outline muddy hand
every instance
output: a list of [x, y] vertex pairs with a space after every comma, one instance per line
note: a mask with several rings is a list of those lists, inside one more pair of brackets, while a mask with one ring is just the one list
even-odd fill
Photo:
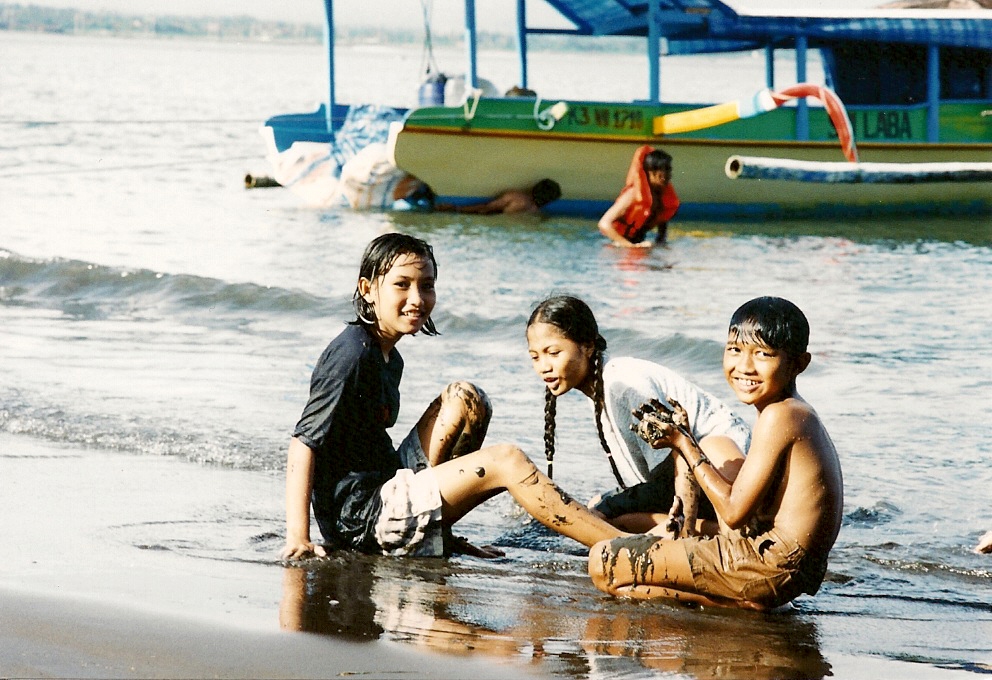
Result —
[[662, 448], [670, 445], [671, 438], [674, 433], [674, 429], [680, 429], [672, 417], [673, 411], [656, 399], [652, 399], [631, 412], [637, 422], [631, 425], [631, 429], [642, 439], [654, 448]]
[[678, 401], [666, 397], [671, 407], [667, 406], [658, 399], [652, 399], [649, 403], [650, 407], [656, 412], [665, 414], [665, 419], [671, 422], [685, 434], [690, 436], [689, 418], [687, 412]]
[[673, 399], [668, 399], [668, 400], [672, 407], [669, 412], [673, 423], [684, 433], [690, 435], [689, 417], [684, 407], [677, 401]]
[[642, 403], [640, 407], [631, 411], [636, 418], [641, 419], [645, 414], [652, 413], [658, 414], [663, 418], [670, 416], [671, 410], [657, 399], [657, 398], [653, 398], [646, 402]]
[[[638, 436], [653, 448], [663, 448], [670, 445], [670, 438], [676, 429], [672, 423], [663, 419], [658, 413], [644, 413], [639, 416], [639, 420], [630, 427]], [[638, 418], [638, 411], [633, 414]]]
[[460, 554], [487, 559], [493, 559], [506, 556], [503, 551], [491, 545], [481, 546], [476, 546], [464, 538], [453, 534], [448, 527], [445, 531], [445, 548], [453, 554]]
[[676, 495], [666, 520], [658, 524], [650, 529], [647, 534], [672, 540], [680, 538], [685, 524], [685, 517], [683, 513], [683, 507], [681, 498]]
[[665, 526], [668, 531], [671, 531], [674, 537], [680, 536], [685, 522], [685, 516], [683, 512], [683, 504], [682, 500], [679, 496], [675, 496], [669, 514], [668, 519]]

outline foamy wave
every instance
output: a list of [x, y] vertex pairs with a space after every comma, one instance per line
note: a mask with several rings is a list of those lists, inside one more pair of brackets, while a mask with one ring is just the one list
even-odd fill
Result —
[[134, 454], [180, 457], [188, 461], [242, 469], [270, 470], [279, 468], [283, 461], [281, 453], [285, 443], [285, 438], [269, 441], [259, 432], [247, 438], [244, 432], [219, 432], [212, 427], [197, 428], [196, 424], [172, 420], [168, 423], [131, 415], [125, 417], [95, 413], [71, 406], [46, 403], [37, 395], [26, 396], [16, 390], [0, 394], [0, 432], [33, 437], [57, 443]]
[[349, 300], [330, 300], [299, 290], [265, 286], [252, 283], [235, 283], [199, 276], [158, 272], [146, 269], [111, 267], [83, 261], [57, 258], [46, 260], [23, 258], [9, 251], [0, 251], [0, 304], [58, 309], [72, 316], [95, 319], [122, 316], [153, 316], [173, 314], [209, 312], [213, 315], [268, 312], [299, 314], [309, 317], [348, 314]]

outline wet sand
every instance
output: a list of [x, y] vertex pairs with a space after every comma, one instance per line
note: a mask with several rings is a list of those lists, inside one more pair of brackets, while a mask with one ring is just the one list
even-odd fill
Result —
[[[356, 641], [280, 630], [280, 608], [285, 570], [275, 561], [278, 536], [256, 531], [278, 521], [282, 484], [281, 475], [208, 468], [179, 460], [74, 448], [61, 450], [47, 443], [0, 433], [0, 493], [4, 507], [0, 536], [5, 555], [0, 585], [0, 677], [110, 678], [153, 677], [281, 678], [359, 676], [365, 678], [425, 677], [448, 678], [505, 678], [490, 658], [447, 657], [393, 642], [370, 639]], [[224, 533], [225, 526], [210, 526], [215, 518], [227, 515], [234, 540]], [[211, 532], [219, 532], [214, 546], [208, 545]]]
[[357, 676], [364, 678], [426, 677], [439, 678], [493, 678], [506, 677], [481, 661], [447, 659], [431, 654], [421, 654], [395, 644], [376, 642], [349, 642], [311, 635], [251, 630], [169, 614], [157, 614], [64, 596], [31, 594], [0, 589], [0, 650], [0, 675], [7, 678], [166, 678], [304, 678]]

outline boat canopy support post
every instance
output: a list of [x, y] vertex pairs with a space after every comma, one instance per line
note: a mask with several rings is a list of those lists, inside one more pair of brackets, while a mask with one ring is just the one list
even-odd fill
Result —
[[940, 55], [938, 46], [934, 44], [928, 44], [927, 73], [927, 136], [928, 142], [933, 143], [939, 142], [939, 127], [940, 73]]
[[526, 11], [526, 0], [517, 0], [517, 13], [516, 20], [518, 57], [519, 61], [520, 85], [521, 88], [528, 88], [527, 40]]
[[647, 47], [649, 82], [649, 100], [657, 105], [660, 101], [660, 0], [652, 0], [649, 2]]
[[475, 0], [465, 0], [465, 13], [466, 49], [468, 60], [467, 70], [466, 74], [467, 78], [467, 86], [474, 89], [478, 87], [477, 58], [477, 42]]
[[335, 48], [334, 43], [335, 39], [333, 15], [333, 0], [324, 0], [325, 14], [324, 39], [325, 45], [325, 51], [328, 56], [328, 95], [325, 108], [325, 120], [326, 130], [330, 133], [334, 132], [333, 112], [335, 107], [335, 67], [334, 60]]
[[774, 58], [775, 60], [774, 47], [771, 43], [765, 46], [765, 63], [766, 87], [770, 90], [774, 90], [774, 78], [775, 80], [774, 71]]
[[[807, 62], [808, 40], [805, 35], [798, 35], [795, 42], [796, 75], [797, 83], [805, 83], [807, 78]], [[796, 141], [808, 141], [810, 132], [809, 123], [809, 108], [805, 97], [797, 99], [796, 122]]]

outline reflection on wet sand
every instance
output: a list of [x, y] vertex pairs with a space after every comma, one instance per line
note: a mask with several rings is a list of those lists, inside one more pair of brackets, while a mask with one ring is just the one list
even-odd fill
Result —
[[521, 572], [486, 563], [388, 558], [336, 552], [330, 556], [284, 569], [283, 596], [279, 612], [281, 628], [355, 639], [386, 639], [417, 645], [445, 654], [482, 655], [557, 676], [580, 678], [648, 677], [663, 672], [698, 678], [737, 677], [760, 678], [822, 678], [830, 675], [831, 668], [821, 654], [815, 622], [795, 610], [775, 614], [687, 608], [658, 602], [637, 602], [600, 597], [574, 573], [562, 573], [560, 585], [546, 577], [539, 584], [521, 577]]
[[374, 577], [371, 571], [358, 564], [341, 564], [337, 554], [324, 561], [312, 561], [305, 567], [283, 569], [283, 593], [279, 613], [280, 626], [283, 630], [309, 632], [353, 639], [377, 639], [385, 630], [375, 622], [377, 609], [370, 595]]
[[643, 669], [700, 678], [746, 677], [751, 678], [821, 678], [831, 675], [829, 665], [820, 653], [815, 623], [795, 613], [769, 615], [736, 612], [684, 610], [665, 616], [633, 606], [630, 611], [589, 618], [584, 648], [589, 658], [596, 660], [598, 666], [608, 666], [595, 675], [610, 677]]

